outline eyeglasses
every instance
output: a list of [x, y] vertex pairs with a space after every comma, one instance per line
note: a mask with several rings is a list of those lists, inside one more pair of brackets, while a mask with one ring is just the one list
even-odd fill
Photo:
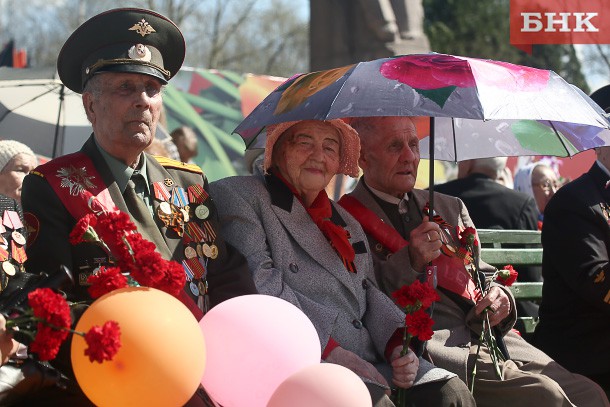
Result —
[[539, 187], [543, 189], [543, 191], [548, 192], [553, 191], [557, 191], [561, 185], [558, 181], [556, 181], [546, 180], [546, 181], [536, 184]]

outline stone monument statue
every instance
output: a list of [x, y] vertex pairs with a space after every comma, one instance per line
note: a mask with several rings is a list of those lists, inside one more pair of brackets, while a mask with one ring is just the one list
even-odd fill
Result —
[[424, 11], [420, 0], [310, 0], [310, 67], [311, 71], [333, 68], [361, 61], [396, 55], [412, 53], [424, 53], [429, 51], [429, 43], [423, 31]]

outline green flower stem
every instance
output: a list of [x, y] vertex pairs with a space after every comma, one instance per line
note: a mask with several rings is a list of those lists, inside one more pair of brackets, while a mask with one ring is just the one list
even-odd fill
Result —
[[[479, 359], [481, 346], [483, 344], [487, 347], [490, 354], [495, 373], [499, 380], [503, 380], [503, 375], [498, 362], [504, 358], [498, 347], [489, 319], [489, 312], [494, 312], [489, 306], [482, 311], [482, 328], [478, 341], [475, 361], [471, 373], [471, 379], [469, 388], [472, 395], [474, 392], [474, 383], [477, 371], [476, 363]], [[472, 279], [473, 279], [477, 288], [484, 298], [488, 291], [487, 287], [483, 287], [479, 277], [480, 273], [479, 266], [479, 254], [474, 245], [469, 245], [468, 248], [472, 255], [473, 261]]]
[[[406, 324], [403, 331], [403, 347], [399, 356], [403, 356], [407, 354], [409, 349], [409, 346], [413, 336], [409, 333]], [[407, 389], [402, 388], [398, 387], [395, 404], [398, 407], [407, 407], [406, 391]]]

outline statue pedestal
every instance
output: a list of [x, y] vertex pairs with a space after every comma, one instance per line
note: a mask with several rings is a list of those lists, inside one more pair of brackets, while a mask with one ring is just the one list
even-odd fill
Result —
[[426, 53], [430, 52], [430, 46], [428, 41], [426, 37], [420, 37], [418, 38], [405, 39], [401, 38], [394, 42], [390, 43], [386, 45], [389, 49], [391, 49], [394, 55], [417, 54]]

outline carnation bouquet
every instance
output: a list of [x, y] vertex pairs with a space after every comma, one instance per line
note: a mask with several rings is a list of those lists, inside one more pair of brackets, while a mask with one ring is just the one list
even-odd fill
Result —
[[90, 276], [87, 281], [91, 285], [88, 289], [89, 294], [95, 299], [116, 289], [139, 285], [155, 288], [177, 297], [185, 285], [186, 277], [182, 266], [174, 261], [167, 261], [157, 252], [154, 244], [143, 238], [141, 234], [136, 232], [136, 227], [130, 219], [128, 215], [122, 212], [102, 212], [98, 214], [87, 214], [78, 221], [70, 235], [70, 242], [74, 245], [84, 242], [96, 244], [103, 248], [114, 262], [114, 267], [102, 267], [94, 274]]

